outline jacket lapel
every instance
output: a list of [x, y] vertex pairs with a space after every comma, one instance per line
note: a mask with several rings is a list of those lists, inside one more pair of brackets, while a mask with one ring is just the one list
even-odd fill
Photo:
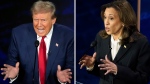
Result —
[[[38, 80], [38, 73], [37, 75], [38, 71], [38, 62], [37, 61], [38, 57], [37, 53], [39, 52], [36, 52], [35, 41], [37, 40], [37, 36], [34, 30], [33, 25], [34, 24], [30, 24], [28, 27], [28, 28], [27, 32], [28, 30], [27, 36], [27, 40], [26, 41], [27, 45], [27, 49], [28, 53], [27, 51], [29, 58], [28, 57], [29, 62], [28, 60], [29, 64], [28, 62], [29, 65], [28, 66], [32, 71], [34, 67], [34, 63], [35, 65], [35, 70], [33, 71], [35, 75], [35, 79]], [[36, 54], [36, 58], [35, 60], [35, 56]]]
[[54, 27], [51, 40], [50, 46], [49, 50], [47, 63], [46, 72], [46, 81], [47, 79], [49, 74], [52, 68], [54, 68], [53, 65], [54, 62], [57, 56], [59, 49], [61, 45], [61, 43], [58, 33], [60, 33], [58, 29], [57, 30], [57, 26], [56, 28], [54, 24]]
[[114, 58], [114, 63], [117, 63], [120, 59], [124, 57], [125, 53], [130, 49], [132, 43], [130, 43], [126, 45], [121, 45], [121, 46], [117, 54], [116, 55], [115, 60]]
[[[107, 53], [105, 54], [104, 55], [103, 59], [105, 59], [106, 54], [109, 60], [112, 60], [111, 53], [111, 47], [110, 42], [111, 36], [109, 36], [109, 37], [103, 40], [103, 53]], [[104, 50], [105, 50], [105, 51], [104, 52]]]
[[[36, 34], [34, 30], [33, 26], [29, 25], [28, 27], [28, 31], [27, 36], [28, 36], [26, 41], [27, 43], [27, 47], [30, 58], [29, 56], [30, 63], [31, 62], [34, 62], [35, 53], [36, 49], [35, 44], [34, 44], [36, 40]], [[31, 63], [33, 64], [35, 63]]]

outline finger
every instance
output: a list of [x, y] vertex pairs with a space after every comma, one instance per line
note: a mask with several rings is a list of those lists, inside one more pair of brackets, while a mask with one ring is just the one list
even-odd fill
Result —
[[107, 65], [105, 64], [99, 64], [98, 67], [103, 68], [107, 67]]
[[100, 70], [108, 70], [107, 67], [103, 67], [105, 68], [100, 68]]
[[68, 83], [71, 83], [71, 80], [68, 78], [66, 79]]
[[98, 67], [110, 67], [110, 64], [99, 64]]
[[79, 61], [83, 60], [84, 59], [86, 55], [82, 56], [82, 57]]
[[102, 59], [99, 60], [105, 64], [108, 63], [106, 60]]
[[71, 69], [67, 69], [63, 70], [63, 71], [68, 73], [69, 71], [70, 73]]
[[7, 68], [11, 67], [13, 67], [7, 64], [4, 64], [4, 67], [9, 67]]
[[0, 73], [3, 75], [4, 75], [7, 73], [5, 72]]
[[5, 81], [8, 77], [8, 75], [6, 74], [3, 80]]
[[96, 52], [94, 52], [93, 57], [95, 60], [96, 56]]
[[111, 67], [100, 67], [100, 70], [111, 70]]
[[111, 72], [111, 70], [107, 70], [107, 72], [103, 75], [106, 75]]
[[61, 71], [61, 66], [59, 64], [57, 67], [57, 71]]
[[16, 63], [16, 68], [19, 68], [19, 62]]
[[83, 56], [82, 57], [79, 61], [87, 59], [88, 58], [92, 56], [86, 55], [85, 55]]
[[2, 71], [7, 71], [7, 68], [1, 68]]
[[68, 75], [72, 75], [72, 72], [68, 72]]
[[71, 79], [72, 77], [72, 76], [67, 74], [66, 76], [65, 74], [65, 78]]
[[84, 62], [80, 67], [81, 70], [85, 65]]
[[80, 65], [82, 61], [79, 61], [78, 65], [79, 64]]
[[110, 61], [107, 56], [106, 54], [105, 56], [105, 60], [108, 62], [110, 62]]
[[72, 76], [69, 76], [69, 79], [72, 79]]
[[78, 63], [81, 64], [82, 64], [86, 61], [84, 60], [82, 60]]

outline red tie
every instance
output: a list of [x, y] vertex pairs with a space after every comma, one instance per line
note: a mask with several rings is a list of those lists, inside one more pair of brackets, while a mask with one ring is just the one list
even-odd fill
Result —
[[45, 77], [46, 73], [45, 75], [46, 71], [46, 47], [44, 39], [45, 37], [46, 36], [42, 37], [41, 44], [40, 42], [39, 54], [38, 58], [39, 66], [38, 65], [39, 69], [39, 74], [40, 80], [40, 84], [45, 84]]

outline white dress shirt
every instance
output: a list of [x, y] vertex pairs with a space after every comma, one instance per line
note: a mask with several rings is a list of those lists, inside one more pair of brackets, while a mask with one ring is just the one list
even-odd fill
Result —
[[[44, 39], [46, 46], [46, 57], [48, 60], [48, 55], [50, 44], [53, 31], [53, 25], [50, 31], [46, 36]], [[39, 49], [42, 37], [41, 37], [37, 35], [37, 40], [39, 41], [38, 52], [39, 54]]]
[[[112, 60], [114, 60], [116, 56], [116, 54], [117, 54], [120, 47], [120, 43], [119, 45], [120, 40], [118, 39], [119, 40], [114, 40], [112, 34], [111, 37], [111, 46], [112, 50], [111, 48]], [[92, 71], [94, 67], [94, 65], [90, 66], [92, 67], [87, 67], [85, 68], [89, 71]], [[113, 73], [116, 74], [118, 73]]]
[[112, 49], [111, 50], [112, 60], [114, 60], [116, 56], [116, 54], [117, 54], [120, 47], [120, 43], [119, 45], [120, 40], [118, 39], [119, 40], [114, 40], [113, 36], [111, 34], [111, 47]]

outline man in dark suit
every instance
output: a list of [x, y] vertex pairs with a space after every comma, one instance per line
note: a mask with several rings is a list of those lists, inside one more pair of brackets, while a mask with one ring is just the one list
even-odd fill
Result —
[[74, 61], [74, 40], [73, 31], [65, 26], [59, 24], [55, 24], [56, 19], [55, 14], [55, 8], [54, 4], [48, 1], [38, 1], [33, 4], [33, 5], [31, 9], [32, 13], [33, 21], [33, 25], [32, 23], [28, 24], [24, 24], [13, 29], [12, 31], [12, 35], [11, 42], [8, 53], [8, 59], [7, 64], [3, 64], [5, 68], [0, 69], [3, 70], [2, 74], [5, 75], [4, 80], [5, 80], [10, 77], [11, 83], [22, 84], [52, 84], [67, 83], [71, 83], [72, 73], [73, 73]]

